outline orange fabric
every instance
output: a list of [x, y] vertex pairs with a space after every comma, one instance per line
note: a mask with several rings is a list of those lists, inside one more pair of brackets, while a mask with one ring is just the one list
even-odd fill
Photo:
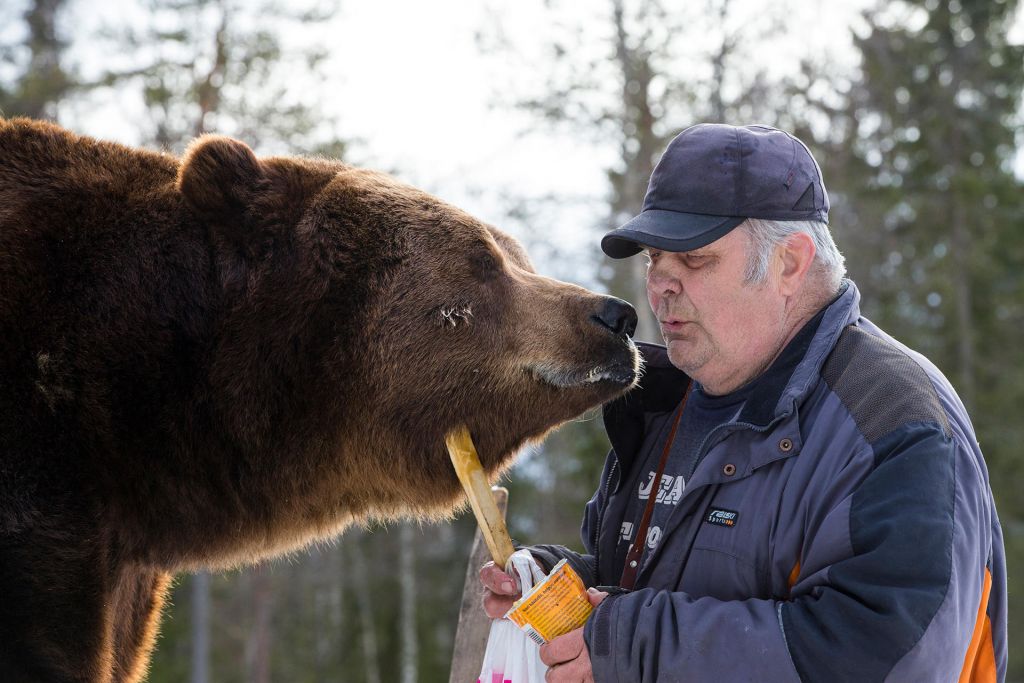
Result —
[[991, 629], [991, 623], [987, 613], [987, 609], [991, 588], [992, 581], [990, 572], [986, 567], [982, 593], [975, 627], [970, 644], [966, 654], [963, 668], [958, 683], [994, 683], [997, 679], [997, 671]]
[[791, 592], [793, 587], [796, 583], [799, 577], [801, 567], [799, 559], [794, 566], [789, 576], [788, 581], [788, 586]]

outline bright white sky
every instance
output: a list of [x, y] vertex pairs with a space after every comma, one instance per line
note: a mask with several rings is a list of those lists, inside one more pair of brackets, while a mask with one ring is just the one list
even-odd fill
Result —
[[[520, 113], [493, 106], [497, 99], [520, 86], [537, 87], [545, 76], [515, 71], [519, 65], [501, 57], [482, 57], [473, 36], [482, 28], [493, 26], [495, 14], [501, 16], [501, 31], [516, 48], [512, 59], [528, 63], [551, 32], [548, 23], [551, 12], [543, 0], [492, 0], [486, 3], [457, 0], [408, 1], [383, 0], [343, 4], [339, 35], [334, 45], [339, 88], [336, 106], [345, 131], [366, 140], [367, 162], [398, 171], [403, 179], [426, 188], [499, 225], [504, 221], [493, 195], [500, 190], [522, 197], [558, 193], [595, 198], [590, 218], [579, 210], [562, 220], [598, 221], [607, 187], [605, 169], [612, 164], [616, 151], [532, 124]], [[821, 50], [848, 46], [849, 26], [864, 0], [794, 0], [794, 19], [821, 27], [807, 42]], [[603, 8], [611, 2], [581, 4], [561, 2], [583, 18], [588, 14], [579, 7]], [[593, 241], [593, 227], [565, 231]], [[753, 7], [760, 3], [735, 0], [735, 5]]]
[[[493, 104], [505, 92], [543, 83], [543, 76], [520, 68], [516, 62], [528, 63], [551, 33], [549, 3], [575, 18], [611, 3], [538, 0], [342, 0], [337, 20], [285, 36], [295, 44], [318, 41], [331, 49], [331, 58], [324, 68], [328, 84], [315, 95], [326, 111], [337, 116], [337, 132], [343, 137], [362, 141], [352, 149], [355, 162], [389, 171], [515, 233], [520, 229], [506, 218], [501, 196], [532, 197], [547, 194], [572, 195], [584, 201], [567, 202], [564, 209], [546, 216], [541, 230], [571, 252], [596, 245], [595, 223], [600, 219], [607, 187], [605, 170], [613, 161], [616, 150], [531, 125], [525, 115]], [[792, 68], [799, 52], [829, 53], [840, 67], [851, 63], [850, 29], [869, 0], [789, 0], [791, 25], [808, 27], [764, 52], [779, 69]], [[125, 100], [112, 107], [93, 108], [87, 104], [65, 114], [82, 133], [134, 143], [131, 120], [142, 115], [140, 103]], [[72, 31], [86, 36], [99, 22], [116, 23], [143, 11], [131, 0], [113, 0], [108, 3], [78, 2]], [[482, 56], [474, 36], [483, 28], [495, 28], [495, 16], [501, 17], [500, 32], [515, 46], [516, 58]], [[756, 24], [761, 18], [762, 0], [733, 0], [742, 21]], [[1019, 17], [1015, 38], [1024, 41], [1024, 17]], [[118, 55], [93, 54], [98, 63], [118, 59]], [[294, 79], [301, 85], [304, 76], [297, 72]], [[90, 46], [77, 46], [88, 56]]]

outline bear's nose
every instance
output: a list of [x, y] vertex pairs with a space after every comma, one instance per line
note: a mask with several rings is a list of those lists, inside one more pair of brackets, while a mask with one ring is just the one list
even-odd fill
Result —
[[632, 305], [625, 301], [614, 297], [604, 297], [597, 312], [590, 317], [593, 321], [617, 335], [623, 335], [632, 336], [635, 331], [638, 319], [637, 314]]

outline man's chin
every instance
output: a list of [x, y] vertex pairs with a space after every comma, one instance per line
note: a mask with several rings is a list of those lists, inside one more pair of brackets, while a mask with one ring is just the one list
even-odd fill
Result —
[[707, 361], [706, 356], [695, 349], [693, 342], [688, 340], [672, 339], [666, 341], [667, 353], [669, 360], [674, 367], [693, 377]]

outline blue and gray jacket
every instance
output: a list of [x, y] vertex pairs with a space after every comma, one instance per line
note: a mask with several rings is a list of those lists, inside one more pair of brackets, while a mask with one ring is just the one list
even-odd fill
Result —
[[[964, 407], [945, 377], [927, 359], [895, 341], [859, 314], [859, 291], [851, 282], [829, 307], [787, 376], [760, 383], [735, 420], [710, 432], [701, 449], [701, 458], [654, 551], [645, 556], [633, 592], [608, 596], [588, 621], [584, 633], [597, 682], [712, 681], [734, 682], [1004, 681], [1006, 665], [1006, 574], [1002, 538], [983, 458]], [[581, 556], [561, 546], [533, 546], [542, 562], [565, 556], [590, 586], [617, 584], [622, 569], [613, 564], [621, 523], [640, 467], [633, 467], [650, 435], [663, 433], [690, 380], [670, 364], [662, 347], [643, 345], [647, 368], [640, 387], [605, 408], [605, 424], [612, 446], [597, 493], [586, 506], [582, 535], [587, 554]]]

